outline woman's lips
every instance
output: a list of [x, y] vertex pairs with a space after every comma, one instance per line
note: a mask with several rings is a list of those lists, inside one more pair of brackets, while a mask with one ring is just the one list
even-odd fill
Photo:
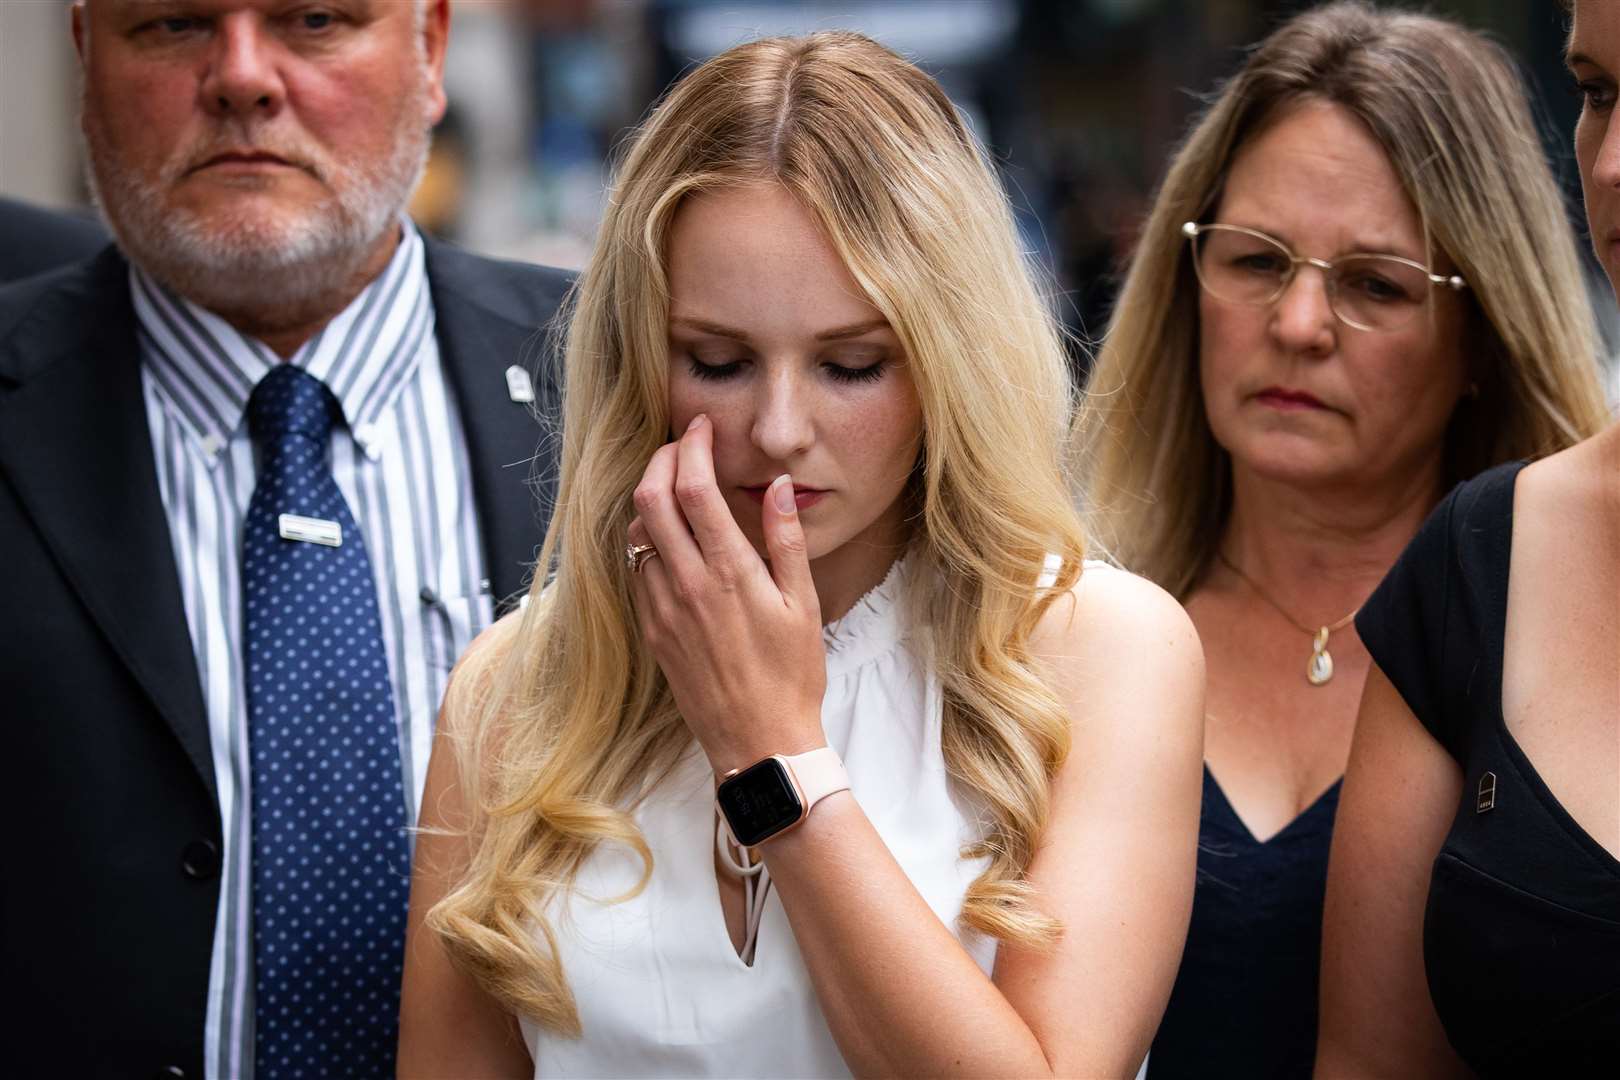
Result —
[[1327, 406], [1312, 395], [1303, 391], [1279, 387], [1268, 387], [1255, 395], [1255, 399], [1263, 405], [1283, 411], [1325, 410]]
[[[795, 502], [797, 507], [801, 511], [816, 504], [830, 492], [826, 489], [818, 489], [794, 485]], [[770, 484], [753, 486], [744, 486], [740, 489], [754, 501], [762, 504], [766, 493], [769, 489]]]

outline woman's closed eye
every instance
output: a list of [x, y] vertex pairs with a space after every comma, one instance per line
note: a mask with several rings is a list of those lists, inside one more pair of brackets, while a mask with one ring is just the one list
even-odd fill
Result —
[[697, 350], [688, 350], [686, 355], [691, 375], [696, 378], [715, 381], [725, 380], [736, 375], [748, 361], [747, 357], [739, 356], [734, 353], [706, 352]]
[[833, 358], [824, 362], [823, 367], [829, 377], [839, 382], [851, 383], [876, 382], [883, 377], [888, 367], [888, 360], [884, 355], [867, 353]]
[[[829, 379], [842, 383], [871, 383], [881, 380], [889, 367], [888, 356], [881, 354], [862, 353], [825, 359], [820, 362], [820, 368]], [[711, 381], [723, 381], [738, 376], [752, 362], [752, 358], [729, 353], [718, 353], [688, 350], [685, 355], [689, 371], [694, 378]]]

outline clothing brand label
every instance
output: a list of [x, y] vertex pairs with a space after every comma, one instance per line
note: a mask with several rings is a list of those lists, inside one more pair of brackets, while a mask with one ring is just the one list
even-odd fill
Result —
[[278, 521], [279, 534], [283, 539], [313, 543], [334, 547], [342, 546], [342, 529], [338, 522], [289, 514], [280, 514]]
[[1496, 775], [1492, 772], [1486, 772], [1481, 777], [1477, 791], [1476, 806], [1476, 813], [1484, 813], [1494, 808], [1496, 793]]
[[530, 377], [525, 369], [518, 365], [513, 365], [506, 368], [505, 375], [510, 398], [514, 403], [526, 404], [531, 403], [535, 400], [533, 388]]

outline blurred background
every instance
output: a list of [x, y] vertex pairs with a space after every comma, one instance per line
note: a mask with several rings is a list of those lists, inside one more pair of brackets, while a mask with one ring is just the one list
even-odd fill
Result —
[[[861, 30], [907, 55], [938, 78], [967, 113], [998, 161], [1028, 245], [1049, 267], [1059, 287], [1063, 316], [1073, 330], [1096, 337], [1105, 324], [1119, 268], [1166, 159], [1202, 98], [1239, 63], [1243, 50], [1281, 19], [1310, 4], [1296, 0], [456, 0], [446, 81], [452, 109], [436, 134], [433, 161], [412, 209], [424, 227], [480, 252], [568, 267], [579, 267], [588, 256], [614, 148], [664, 88], [691, 65], [735, 43], [763, 35], [839, 27]], [[76, 65], [67, 37], [67, 0], [0, 0], [0, 194], [58, 207], [84, 207], [87, 198], [75, 119]], [[1435, 0], [1422, 6], [1490, 31], [1517, 56], [1533, 94], [1549, 156], [1564, 180], [1576, 223], [1579, 187], [1568, 147], [1577, 107], [1561, 62], [1564, 20], [1555, 0]]]

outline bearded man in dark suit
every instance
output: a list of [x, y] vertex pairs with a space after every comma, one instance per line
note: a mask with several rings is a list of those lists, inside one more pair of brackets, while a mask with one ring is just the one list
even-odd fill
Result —
[[536, 360], [567, 283], [560, 272], [478, 259], [427, 239], [401, 214], [445, 105], [442, 76], [450, 0], [79, 0], [71, 19], [84, 77], [82, 120], [98, 197], [118, 243], [93, 261], [0, 288], [0, 608], [0, 677], [7, 719], [8, 870], [0, 879], [0, 934], [13, 996], [6, 1064], [15, 1075], [164, 1076], [392, 1075], [409, 847], [438, 701], [455, 656], [520, 588], [543, 531], [528, 478], [548, 475], [535, 410], [548, 411], [555, 384]]

